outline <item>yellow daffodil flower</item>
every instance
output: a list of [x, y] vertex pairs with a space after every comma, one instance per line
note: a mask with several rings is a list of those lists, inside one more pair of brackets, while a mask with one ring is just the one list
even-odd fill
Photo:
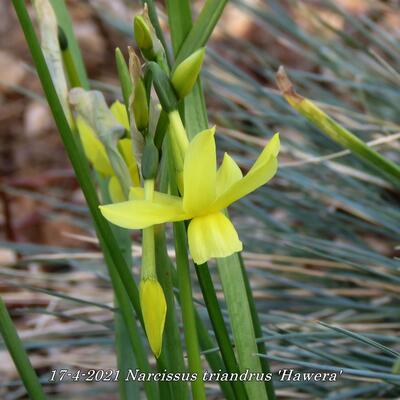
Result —
[[189, 144], [185, 155], [183, 173], [184, 194], [182, 198], [162, 193], [155, 192], [152, 201], [145, 200], [143, 188], [132, 188], [130, 192], [130, 201], [107, 205], [100, 207], [102, 213], [105, 218], [116, 225], [130, 229], [142, 229], [152, 225], [168, 222], [191, 220], [188, 227], [188, 239], [190, 252], [195, 263], [201, 264], [214, 257], [225, 257], [242, 250], [242, 244], [232, 223], [221, 211], [232, 203], [268, 182], [276, 173], [278, 164], [277, 157], [280, 145], [279, 135], [275, 134], [265, 147], [252, 167], [245, 176], [232, 158], [225, 153], [222, 164], [217, 171], [216, 164], [216, 149], [214, 136], [215, 128], [199, 132]]

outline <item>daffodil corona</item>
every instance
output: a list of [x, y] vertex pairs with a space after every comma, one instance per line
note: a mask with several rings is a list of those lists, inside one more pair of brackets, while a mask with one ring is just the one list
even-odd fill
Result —
[[184, 192], [182, 198], [154, 191], [153, 201], [145, 200], [143, 188], [131, 188], [129, 201], [99, 207], [104, 217], [111, 222], [123, 228], [142, 229], [156, 224], [186, 220], [191, 220], [188, 227], [188, 239], [190, 252], [195, 263], [201, 264], [214, 257], [225, 257], [242, 250], [242, 244], [234, 227], [230, 220], [224, 215], [223, 210], [232, 203], [248, 194], [269, 181], [276, 173], [278, 165], [277, 157], [280, 145], [279, 135], [275, 134], [266, 146], [248, 173], [244, 176], [236, 163], [226, 152], [222, 163], [218, 170], [216, 163], [215, 129], [211, 128], [197, 134], [189, 144], [184, 158], [183, 179]]

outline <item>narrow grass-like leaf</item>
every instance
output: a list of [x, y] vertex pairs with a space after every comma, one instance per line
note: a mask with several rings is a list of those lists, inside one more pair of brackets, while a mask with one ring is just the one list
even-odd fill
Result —
[[27, 392], [32, 400], [45, 400], [46, 398], [41, 385], [25, 351], [22, 343], [18, 335], [15, 327], [8, 312], [5, 304], [2, 298], [0, 296], [0, 332], [18, 371], [19, 375], [22, 380]]
[[[251, 316], [251, 312], [247, 298], [246, 289], [238, 256], [236, 254], [229, 257], [219, 259], [217, 264], [227, 306], [229, 313], [236, 350], [238, 355], [238, 363], [242, 372], [247, 369], [253, 372], [262, 372], [260, 361], [257, 355], [258, 351]], [[247, 381], [245, 384], [249, 399], [269, 399], [265, 389], [264, 383], [259, 381]]]
[[[190, 30], [187, 36], [183, 37], [184, 41], [180, 42], [178, 46], [174, 46], [176, 57], [175, 65], [177, 65], [196, 50], [201, 47], [205, 46], [205, 45], [221, 15], [228, 0], [207, 0], [202, 8], [200, 13]], [[174, 1], [180, 3], [179, 0]]]
[[189, 0], [167, 0], [168, 19], [169, 25], [171, 29], [171, 37], [174, 53], [174, 55], [178, 53], [181, 46], [188, 34], [192, 27], [192, 16], [190, 2]]

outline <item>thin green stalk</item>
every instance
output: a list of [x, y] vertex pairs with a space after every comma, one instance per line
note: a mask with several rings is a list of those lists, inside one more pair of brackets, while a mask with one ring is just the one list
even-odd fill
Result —
[[190, 272], [190, 267], [188, 258], [185, 227], [184, 222], [178, 222], [174, 224], [174, 232], [176, 255], [177, 270], [179, 289], [180, 300], [184, 330], [185, 340], [188, 358], [189, 372], [197, 374], [197, 379], [191, 383], [192, 387], [193, 398], [196, 400], [206, 399], [204, 383], [202, 379], [202, 371], [199, 344], [198, 340], [195, 315], [192, 297], [192, 292]]
[[68, 40], [64, 32], [60, 26], [59, 31], [59, 40], [64, 67], [67, 75], [70, 87], [83, 87], [83, 84], [80, 78], [75, 62], [73, 55], [68, 44]]
[[61, 27], [67, 38], [72, 57], [75, 65], [81, 86], [85, 89], [89, 89], [89, 82], [87, 76], [85, 67], [79, 46], [73, 31], [73, 25], [67, 8], [64, 0], [50, 0], [51, 3], [54, 10], [60, 27]]
[[[221, 353], [226, 369], [230, 373], [240, 373], [234, 352], [233, 351], [227, 328], [221, 311], [207, 263], [202, 265], [196, 265], [195, 268], [202, 292], [204, 301], [206, 305]], [[246, 391], [243, 382], [237, 380], [231, 382], [237, 399], [247, 399]]]
[[381, 155], [361, 140], [358, 137], [331, 118], [312, 101], [296, 93], [291, 82], [287, 76], [283, 67], [280, 67], [277, 74], [277, 82], [283, 96], [291, 106], [318, 128], [325, 134], [345, 148], [349, 149], [352, 153], [383, 175], [396, 187], [400, 187], [400, 166]]
[[[216, 347], [215, 342], [211, 338], [209, 334], [208, 330], [200, 316], [197, 310], [195, 308], [196, 325], [200, 346], [202, 351], [206, 353], [205, 356], [210, 367], [212, 371], [217, 372], [223, 370], [224, 366], [222, 359], [218, 352], [205, 352]], [[219, 385], [224, 395], [227, 400], [235, 400], [235, 395], [230, 382], [218, 381]], [[170, 273], [171, 273], [173, 282], [175, 287], [179, 287], [178, 282], [177, 272], [169, 261], [170, 267]], [[177, 295], [178, 301], [180, 301], [178, 293]]]
[[21, 341], [3, 300], [0, 296], [0, 332], [4, 340], [6, 346], [14, 362], [20, 376], [29, 396], [33, 400], [45, 400], [46, 398], [35, 371], [32, 366]]
[[[254, 298], [251, 288], [247, 273], [246, 274], [244, 263], [241, 254], [239, 254], [239, 259], [241, 267], [243, 279], [246, 289], [247, 296], [251, 313], [256, 340], [264, 336], [261, 327], [260, 320], [258, 315]], [[265, 384], [269, 400], [275, 400], [276, 398], [274, 390], [273, 381], [265, 381]], [[267, 359], [261, 356], [260, 360], [263, 372], [266, 374], [270, 373], [270, 369], [269, 364]], [[257, 344], [259, 354], [267, 354], [267, 348], [264, 341], [259, 341]]]
[[[208, 352], [206, 351], [216, 347], [215, 343], [210, 336], [207, 328], [200, 316], [196, 310], [196, 322], [200, 345], [202, 351], [206, 352], [205, 356], [210, 367], [213, 372], [218, 372], [224, 370], [224, 365], [219, 353], [217, 352]], [[231, 383], [226, 381], [219, 381], [218, 383], [224, 396], [225, 400], [235, 400], [236, 398]]]

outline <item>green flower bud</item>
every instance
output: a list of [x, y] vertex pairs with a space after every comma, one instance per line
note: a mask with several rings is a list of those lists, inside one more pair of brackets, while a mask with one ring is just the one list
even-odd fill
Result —
[[139, 79], [136, 84], [134, 91], [133, 103], [132, 106], [136, 125], [139, 131], [142, 131], [147, 128], [149, 121], [149, 109], [147, 99], [147, 95], [145, 87], [142, 79]]
[[152, 33], [150, 28], [146, 20], [143, 16], [139, 15], [134, 17], [134, 21], [133, 25], [134, 31], [134, 35], [138, 46], [147, 60], [156, 60], [156, 55], [153, 48], [153, 44]]
[[124, 101], [126, 107], [129, 108], [129, 98], [132, 92], [132, 83], [130, 78], [129, 71], [127, 64], [121, 50], [117, 47], [115, 50], [115, 58], [119, 79], [121, 83], [121, 87]]
[[175, 110], [177, 107], [178, 100], [173, 87], [171, 83], [169, 78], [165, 72], [156, 62], [151, 62], [147, 64], [152, 73], [153, 81], [155, 89], [162, 107], [164, 111], [169, 112]]
[[145, 146], [144, 146], [142, 159], [141, 168], [143, 179], [147, 180], [150, 179], [155, 179], [157, 174], [159, 158], [158, 148], [154, 144], [153, 139], [149, 136], [147, 136]]
[[204, 57], [205, 53], [205, 47], [199, 49], [193, 53], [178, 65], [172, 75], [171, 82], [180, 100], [190, 93], [199, 75]]

